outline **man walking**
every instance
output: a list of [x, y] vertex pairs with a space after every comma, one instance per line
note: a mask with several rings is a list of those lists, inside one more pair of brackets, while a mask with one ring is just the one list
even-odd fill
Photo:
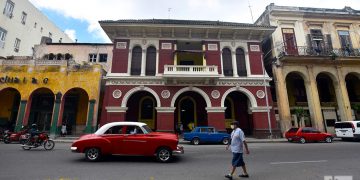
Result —
[[248, 178], [249, 176], [247, 172], [245, 164], [243, 160], [243, 147], [245, 147], [245, 154], [249, 154], [248, 146], [247, 145], [243, 131], [239, 128], [239, 123], [238, 121], [234, 121], [231, 123], [231, 127], [233, 130], [231, 134], [231, 144], [230, 144], [226, 146], [226, 150], [228, 150], [230, 145], [231, 150], [233, 154], [232, 162], [232, 166], [231, 173], [224, 176], [227, 178], [231, 180], [236, 169], [236, 168], [241, 166], [243, 170], [243, 174], [239, 175], [239, 177], [243, 177]]

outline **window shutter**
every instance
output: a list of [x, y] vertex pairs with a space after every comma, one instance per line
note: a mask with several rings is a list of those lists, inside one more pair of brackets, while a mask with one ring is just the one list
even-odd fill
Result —
[[311, 48], [312, 50], [312, 43], [311, 38], [311, 34], [307, 34], [306, 40], [307, 38], [307, 44], [310, 50]]
[[147, 75], [154, 76], [156, 72], [155, 73], [156, 69], [156, 48], [152, 47], [148, 47], [150, 48], [147, 48], [146, 57], [146, 69], [145, 74]]
[[134, 47], [132, 51], [132, 55], [131, 68], [131, 75], [140, 75], [141, 71], [141, 66], [142, 52], [142, 48], [137, 46], [138, 47]]
[[326, 45], [326, 47], [330, 50], [334, 49], [333, 48], [332, 43], [331, 36], [332, 35], [329, 34], [325, 35]]
[[239, 48], [237, 49], [236, 50], [236, 59], [237, 65], [238, 75], [241, 76], [247, 76], [246, 64], [245, 59], [245, 54], [243, 49]]
[[222, 53], [223, 63], [223, 67], [224, 75], [227, 76], [233, 76], [232, 60], [231, 53], [230, 49], [226, 48], [224, 48]]

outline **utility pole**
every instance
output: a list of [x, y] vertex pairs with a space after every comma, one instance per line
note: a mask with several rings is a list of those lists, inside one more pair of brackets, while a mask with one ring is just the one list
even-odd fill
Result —
[[170, 19], [170, 15], [171, 11], [172, 8], [168, 8], [168, 19]]
[[254, 20], [252, 11], [250, 3], [250, 0], [248, 0], [248, 2], [249, 6], [248, 6], [250, 11], [252, 22], [253, 24], [254, 22]]

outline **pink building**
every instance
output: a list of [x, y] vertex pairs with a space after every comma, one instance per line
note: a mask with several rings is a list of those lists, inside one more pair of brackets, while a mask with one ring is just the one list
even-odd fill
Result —
[[[271, 131], [273, 135], [279, 132], [276, 124], [269, 86], [270, 77], [263, 71], [261, 41], [272, 33], [276, 27], [238, 23], [213, 21], [172, 20], [151, 19], [147, 20], [133, 20], [101, 21], [100, 24], [114, 44], [112, 66], [105, 79], [106, 83], [100, 125], [110, 122], [119, 121], [138, 121], [147, 123], [151, 128], [157, 131], [168, 131], [173, 132], [182, 124], [186, 132], [196, 126], [213, 126], [222, 131], [226, 131], [231, 121], [239, 121], [242, 128], [246, 134], [258, 137], [267, 137]], [[268, 103], [265, 102], [268, 96]]]

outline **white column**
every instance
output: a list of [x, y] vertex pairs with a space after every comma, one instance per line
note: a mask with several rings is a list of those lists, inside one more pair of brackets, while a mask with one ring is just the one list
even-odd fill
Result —
[[142, 53], [141, 68], [141, 72], [140, 76], [145, 76], [146, 62], [146, 50], [144, 49], [142, 49]]
[[159, 51], [157, 48], [156, 53], [156, 76], [158, 76], [158, 72], [159, 68], [158, 65], [159, 67]]
[[233, 73], [233, 77], [238, 77], [237, 67], [236, 58], [236, 52], [232, 51], [231, 54], [232, 52], [232, 61]]

